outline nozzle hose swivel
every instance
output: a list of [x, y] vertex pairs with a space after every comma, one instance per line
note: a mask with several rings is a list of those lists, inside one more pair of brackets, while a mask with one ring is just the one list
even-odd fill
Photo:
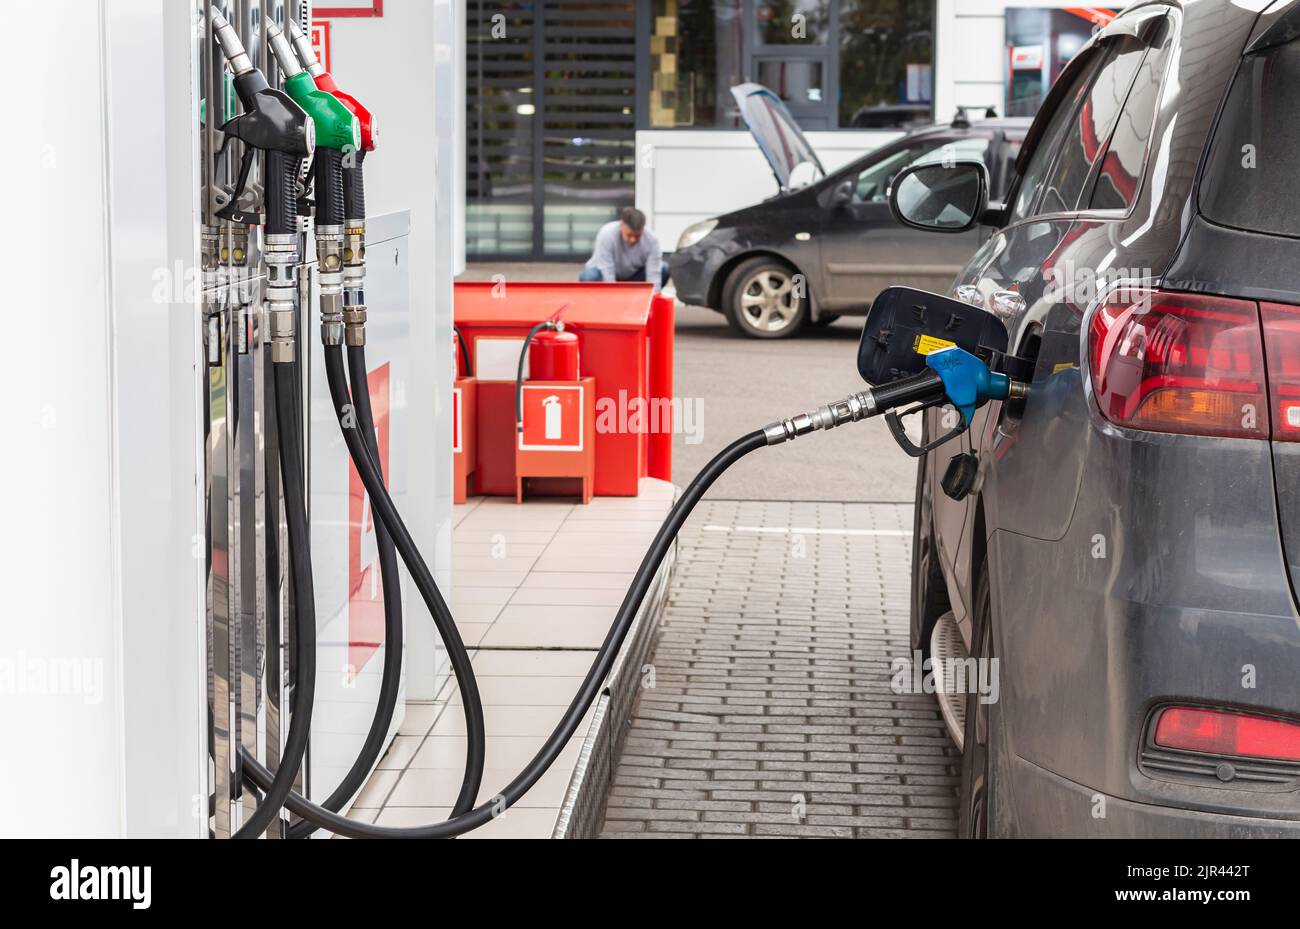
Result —
[[325, 73], [310, 40], [303, 32], [295, 18], [290, 17], [286, 19], [286, 27], [290, 38], [299, 58], [310, 75], [315, 78]]
[[254, 66], [236, 31], [215, 7], [211, 9], [210, 19], [215, 37], [228, 61], [235, 76], [238, 77], [254, 70]]
[[771, 424], [763, 429], [768, 445], [777, 445], [818, 430], [829, 430], [848, 423], [856, 422], [874, 415], [879, 412], [873, 392], [868, 391], [853, 394], [848, 397], [817, 408], [810, 412], [797, 415]]

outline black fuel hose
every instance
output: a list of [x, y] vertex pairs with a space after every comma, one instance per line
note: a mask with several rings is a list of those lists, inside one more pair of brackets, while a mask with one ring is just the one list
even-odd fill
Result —
[[344, 214], [347, 221], [363, 221], [367, 218], [364, 179], [364, 164], [366, 153], [365, 149], [359, 149], [353, 155], [352, 159], [344, 158], [342, 170], [344, 203]]
[[[481, 698], [470, 658], [450, 610], [387, 490], [376, 463], [361, 436], [359, 413], [355, 405], [351, 409], [358, 418], [355, 425], [348, 422], [349, 401], [348, 382], [341, 346], [324, 346], [326, 374], [331, 396], [347, 447], [371, 501], [372, 507], [392, 537], [433, 617], [435, 625], [443, 641], [462, 697], [468, 742], [465, 773], [455, 809], [462, 810], [471, 808], [479, 792], [485, 764], [486, 735]], [[360, 362], [352, 380], [365, 396], [364, 401], [368, 405], [368, 382], [364, 372], [365, 359], [362, 351], [354, 363]]]
[[[332, 812], [338, 812], [365, 784], [386, 743], [389, 729], [399, 701], [404, 638], [399, 569], [395, 545], [382, 520], [376, 517], [374, 523], [381, 577], [385, 620], [385, 651], [378, 700], [372, 722], [361, 749], [348, 772], [335, 789], [319, 806]], [[352, 393], [358, 426], [366, 442], [376, 469], [383, 475], [368, 388], [358, 389], [358, 371], [364, 381], [366, 368], [363, 348], [358, 357], [351, 360]], [[303, 818], [286, 832], [289, 839], [307, 839], [319, 828]]]
[[[274, 776], [257, 785], [265, 794], [255, 811], [233, 837], [238, 838], [259, 838], [273, 822], [289, 798], [306, 751], [313, 709], [316, 671], [316, 620], [300, 421], [295, 411], [299, 375], [297, 363], [273, 364], [276, 414], [280, 440], [279, 449], [288, 538], [291, 581], [294, 587], [296, 671], [289, 728], [279, 766]], [[241, 758], [246, 762], [248, 757], [241, 751]]]
[[[353, 354], [353, 383], [359, 399], [351, 404], [341, 347], [325, 346], [326, 373], [332, 398], [347, 446], [376, 513], [376, 523], [385, 525], [433, 616], [435, 624], [444, 642], [462, 698], [468, 735], [465, 773], [452, 816], [459, 816], [471, 809], [480, 789], [485, 763], [486, 737], [481, 698], [469, 656], [450, 611], [425, 563], [390, 497], [368, 443], [361, 440], [360, 432], [373, 435], [373, 428], [363, 428], [361, 407], [370, 407], [368, 380], [362, 373], [366, 371], [364, 350]], [[328, 809], [293, 793], [287, 798], [286, 807], [315, 828], [326, 828], [344, 835], [339, 825], [355, 822], [338, 814], [336, 809]], [[273, 774], [258, 761], [241, 752], [245, 778], [264, 791], [272, 781]], [[356, 423], [348, 423], [350, 408]], [[307, 835], [307, 826], [299, 824]]]
[[459, 373], [459, 377], [473, 377], [468, 347], [463, 334], [459, 327], [454, 325], [453, 329], [456, 336], [460, 352], [461, 366]]
[[[574, 734], [607, 678], [622, 645], [664, 559], [682, 526], [698, 502], [721, 474], [746, 455], [769, 444], [767, 434], [761, 430], [746, 435], [726, 448], [704, 467], [683, 493], [656, 534], [617, 613], [614, 621], [577, 693], [554, 730], [538, 752], [521, 773], [495, 797], [469, 812], [439, 823], [416, 827], [386, 827], [358, 821], [323, 811], [300, 812], [304, 816], [310, 815], [317, 825], [350, 838], [403, 839], [451, 838], [487, 824], [519, 800], [543, 775], [558, 757]], [[337, 355], [339, 350], [326, 348], [328, 372], [331, 352]]]
[[315, 220], [317, 227], [328, 226], [344, 226], [346, 218], [345, 199], [343, 178], [345, 159], [345, 154], [341, 150], [326, 148], [317, 148], [313, 168], [316, 215]]
[[266, 216], [265, 221], [265, 230], [268, 235], [290, 235], [298, 233], [297, 180], [302, 161], [298, 156], [275, 150], [268, 150], [265, 154], [265, 165], [267, 176], [265, 195]]

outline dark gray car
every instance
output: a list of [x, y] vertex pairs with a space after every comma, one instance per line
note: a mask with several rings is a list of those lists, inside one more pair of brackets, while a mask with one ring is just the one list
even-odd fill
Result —
[[[877, 293], [892, 284], [905, 283], [927, 290], [943, 290], [980, 244], [978, 231], [939, 239], [896, 223], [889, 212], [888, 193], [892, 178], [911, 163], [979, 157], [989, 166], [996, 192], [1000, 193], [1029, 125], [1029, 119], [991, 119], [929, 127], [907, 135], [826, 176], [819, 159], [777, 95], [757, 84], [733, 88], [742, 115], [772, 168], [781, 194], [763, 202], [687, 228], [668, 262], [679, 300], [721, 311], [737, 331], [754, 338], [781, 338], [793, 335], [809, 323], [826, 324], [843, 315], [865, 315]], [[813, 181], [800, 187], [801, 172]]]
[[[993, 233], [958, 278], [952, 294], [1000, 316], [1010, 332], [1012, 352], [1034, 363], [1029, 399], [982, 408], [968, 433], [927, 454], [918, 472], [912, 603], [913, 645], [940, 657], [973, 656], [999, 668], [998, 699], [944, 696], [945, 716], [963, 750], [961, 826], [970, 835], [1059, 836], [1300, 836], [1300, 423], [1300, 106], [1300, 5], [1191, 0], [1136, 4], [1092, 40], [1061, 75], [1026, 138], [1008, 200], [983, 214]], [[978, 476], [969, 495], [955, 500], [941, 487], [951, 460], [961, 453], [978, 457]], [[898, 178], [894, 209], [910, 216], [914, 179]], [[926, 438], [940, 436], [942, 412], [927, 412]], [[978, 174], [974, 163], [950, 170]]]

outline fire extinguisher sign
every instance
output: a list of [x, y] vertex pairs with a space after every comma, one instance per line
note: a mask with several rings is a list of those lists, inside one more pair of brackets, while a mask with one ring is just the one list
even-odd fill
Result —
[[583, 386], [537, 385], [524, 384], [523, 389], [523, 429], [518, 441], [519, 451], [544, 451], [581, 452], [584, 447]]

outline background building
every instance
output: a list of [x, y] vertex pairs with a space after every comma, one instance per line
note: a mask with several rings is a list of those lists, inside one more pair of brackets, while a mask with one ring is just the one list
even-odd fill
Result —
[[894, 129], [949, 116], [958, 105], [1028, 115], [1034, 111], [1047, 87], [1097, 24], [1113, 17], [1112, 9], [1068, 6], [1058, 0], [547, 0], [542, 2], [468, 0], [466, 254], [472, 259], [571, 260], [587, 256], [596, 229], [636, 199], [637, 130], [741, 130], [729, 88], [745, 81], [757, 81], [779, 93], [802, 125], [808, 130]]

